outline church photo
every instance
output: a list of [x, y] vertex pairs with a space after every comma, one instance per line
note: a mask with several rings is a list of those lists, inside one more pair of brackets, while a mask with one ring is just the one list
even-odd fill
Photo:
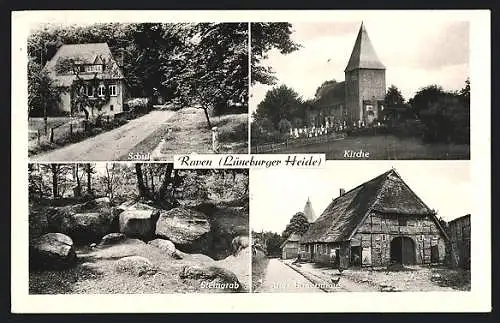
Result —
[[250, 99], [251, 121], [251, 153], [325, 153], [328, 159], [470, 159], [470, 92], [469, 69], [469, 23], [430, 16], [428, 27], [422, 27], [417, 12], [411, 20], [369, 18], [358, 21], [275, 23], [251, 23], [252, 53], [252, 67]]

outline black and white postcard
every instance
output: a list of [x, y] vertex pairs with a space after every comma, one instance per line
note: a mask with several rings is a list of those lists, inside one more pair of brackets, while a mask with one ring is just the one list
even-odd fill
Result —
[[27, 11], [12, 12], [12, 207], [11, 312], [20, 313], [293, 312], [491, 312], [491, 101], [490, 12], [486, 10], [225, 10], [213, 11], [121, 10]]
[[363, 19], [284, 23], [251, 23], [252, 55], [252, 84], [250, 109], [252, 113], [252, 153], [325, 153], [328, 159], [470, 159], [470, 66], [469, 62], [470, 26], [468, 20], [444, 19], [438, 15], [425, 17], [425, 25], [419, 13], [408, 17], [367, 16]]
[[189, 153], [248, 153], [248, 23], [119, 23], [63, 24], [46, 22], [32, 25], [27, 40], [27, 55], [29, 156], [32, 161], [62, 162], [67, 161], [135, 161], [172, 160], [174, 154]]

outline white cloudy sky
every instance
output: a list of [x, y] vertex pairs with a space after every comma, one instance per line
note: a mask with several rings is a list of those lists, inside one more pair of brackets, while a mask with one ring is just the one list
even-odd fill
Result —
[[[438, 84], [449, 90], [462, 89], [469, 70], [469, 21], [457, 20], [454, 16], [424, 13], [420, 12], [410, 15], [399, 16], [390, 14], [380, 15], [372, 15], [362, 18], [371, 41], [380, 60], [386, 67], [386, 84], [388, 88], [392, 83], [399, 88], [406, 99], [411, 98], [419, 88], [432, 84]], [[275, 50], [269, 51], [269, 58], [262, 63], [273, 68], [279, 81], [277, 85], [284, 84], [293, 88], [305, 99], [313, 97], [317, 88], [323, 81], [333, 79], [344, 81], [344, 71], [351, 53], [362, 20], [342, 20], [332, 22], [308, 22], [292, 23], [294, 31], [291, 38], [303, 46], [300, 50], [284, 56]], [[250, 102], [252, 112], [271, 87], [258, 84], [252, 88]]]
[[317, 218], [331, 201], [339, 195], [340, 187], [347, 191], [389, 170], [394, 167], [403, 179], [410, 187], [430, 208], [438, 211], [438, 215], [449, 221], [455, 218], [472, 212], [472, 186], [468, 161], [329, 161], [324, 169], [302, 169], [298, 171], [288, 168], [284, 168], [268, 170], [262, 169], [252, 169], [250, 177], [250, 194], [251, 228], [256, 231], [269, 230], [282, 233], [293, 214], [302, 210], [309, 196]]

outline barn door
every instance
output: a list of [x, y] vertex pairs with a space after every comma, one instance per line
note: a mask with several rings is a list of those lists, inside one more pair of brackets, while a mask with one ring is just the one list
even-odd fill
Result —
[[402, 264], [408, 265], [412, 265], [415, 264], [415, 249], [413, 241], [411, 238], [406, 237], [402, 237], [401, 240], [402, 261]]
[[439, 261], [439, 250], [437, 245], [433, 245], [432, 247], [431, 245], [431, 263], [438, 263]]
[[397, 263], [404, 264], [415, 264], [416, 255], [415, 254], [415, 247], [414, 243], [412, 239], [408, 237], [395, 237], [391, 242], [390, 246], [391, 260]]

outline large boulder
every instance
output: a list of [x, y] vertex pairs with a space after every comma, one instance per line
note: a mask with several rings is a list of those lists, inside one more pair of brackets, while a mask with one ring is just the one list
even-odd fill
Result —
[[159, 269], [151, 263], [148, 259], [140, 256], [129, 256], [120, 259], [116, 261], [115, 266], [115, 270], [120, 273], [124, 273], [135, 276], [150, 275], [154, 275]]
[[107, 197], [103, 197], [101, 198], [93, 199], [88, 201], [84, 203], [78, 204], [71, 206], [75, 213], [79, 213], [89, 211], [98, 211], [109, 212], [112, 206], [110, 199]]
[[99, 244], [101, 246], [113, 245], [122, 242], [128, 238], [123, 234], [121, 233], [111, 233], [106, 235], [101, 239], [101, 240]]
[[69, 225], [72, 225], [65, 230], [74, 240], [80, 242], [97, 241], [109, 232], [111, 223], [113, 220], [111, 217], [104, 216], [100, 213], [78, 213], [72, 215], [72, 220]]
[[63, 269], [74, 265], [76, 261], [76, 255], [72, 239], [68, 236], [61, 233], [48, 233], [33, 239], [30, 242], [30, 265], [32, 268], [47, 269]]
[[61, 207], [54, 207], [47, 209], [46, 214], [48, 222], [48, 231], [63, 233], [71, 237], [75, 243], [80, 244], [97, 241], [103, 236], [110, 232], [117, 231], [117, 226], [116, 215], [113, 211], [109, 198], [105, 197], [88, 201], [84, 203]]
[[155, 239], [150, 241], [147, 243], [163, 251], [169, 256], [176, 259], [182, 259], [182, 253], [178, 252], [173, 242], [163, 239]]
[[211, 226], [209, 220], [205, 214], [198, 211], [182, 207], [178, 207], [161, 213], [156, 225], [156, 236], [170, 240], [175, 244], [176, 248], [184, 252], [193, 253], [200, 253], [209, 254], [212, 244]]
[[182, 279], [191, 279], [200, 280], [200, 289], [208, 289], [212, 292], [238, 292], [242, 290], [242, 286], [235, 274], [229, 270], [220, 267], [209, 265], [186, 265], [180, 270], [179, 277]]
[[119, 215], [119, 231], [130, 237], [139, 238], [139, 239], [148, 240], [154, 236], [156, 225], [160, 212], [160, 210], [142, 203], [138, 203], [129, 207]]

